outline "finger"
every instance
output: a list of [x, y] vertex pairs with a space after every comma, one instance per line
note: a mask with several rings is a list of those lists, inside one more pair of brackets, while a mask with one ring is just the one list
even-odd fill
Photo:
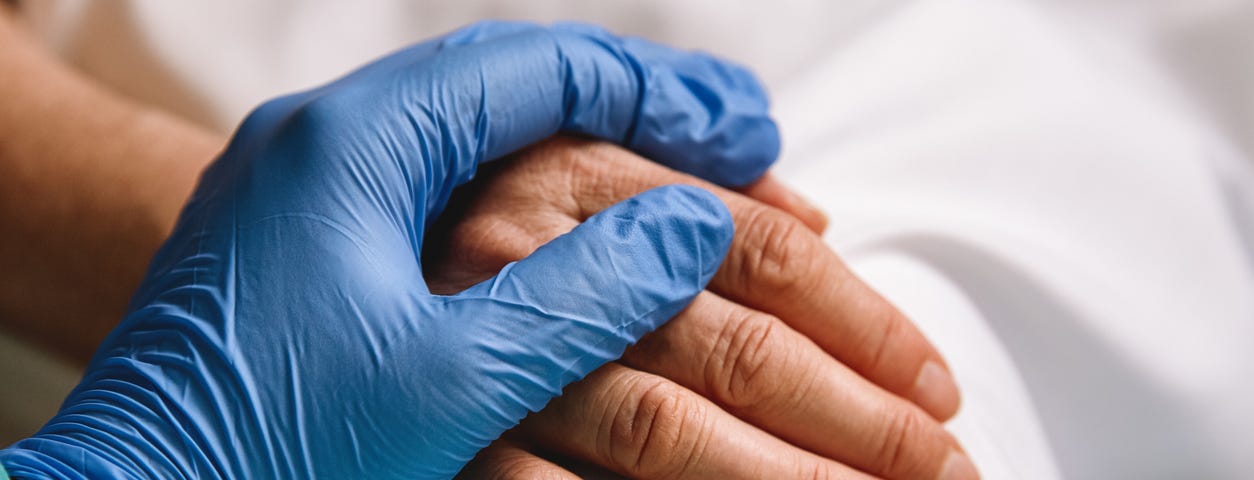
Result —
[[576, 220], [601, 209], [614, 201], [655, 185], [686, 184], [701, 186], [716, 194], [731, 210], [737, 229], [728, 257], [710, 284], [710, 289], [730, 300], [780, 318], [837, 359], [881, 387], [914, 402], [937, 419], [948, 419], [956, 413], [960, 401], [957, 387], [942, 357], [924, 336], [899, 310], [853, 274], [824, 242], [794, 218], [774, 208], [685, 175], [646, 162], [606, 145], [566, 140], [539, 145], [528, 154], [552, 162], [556, 167], [541, 164], [512, 166], [501, 178], [507, 182], [511, 173], [530, 168], [572, 171], [570, 193], [554, 198], [540, 198], [568, 211]]
[[736, 419], [699, 396], [665, 379], [614, 364], [609, 364], [570, 387], [545, 410], [527, 419], [520, 427], [539, 441], [569, 455], [595, 463], [632, 478], [661, 479], [759, 479], [766, 478], [849, 479], [870, 478], [855, 470], [789, 445]]
[[[455, 438], [473, 453], [513, 426], [529, 412], [538, 411], [567, 384], [622, 354], [622, 350], [678, 313], [705, 286], [723, 258], [733, 230], [724, 205], [707, 192], [690, 186], [671, 186], [650, 190], [604, 210], [566, 234], [540, 247], [528, 257], [504, 267], [498, 275], [455, 296], [445, 297], [432, 318], [463, 319], [453, 323], [433, 322], [415, 345], [428, 358], [446, 359], [444, 364], [429, 366], [430, 378], [414, 379], [429, 391], [419, 398], [447, 404], [429, 411], [470, 412], [484, 428], [473, 432], [427, 431], [423, 434]], [[459, 339], [455, 342], [431, 343], [427, 339]], [[414, 304], [429, 304], [431, 300], [418, 298]], [[498, 392], [485, 401], [482, 392]], [[444, 335], [443, 328], [461, 333]]]
[[748, 197], [786, 212], [804, 223], [811, 231], [821, 235], [826, 228], [828, 221], [826, 214], [816, 206], [794, 191], [782, 182], [774, 175], [768, 172], [757, 180], [736, 191]]
[[[632, 150], [674, 169], [724, 186], [741, 186], [761, 177], [773, 161], [730, 162], [706, 155], [706, 151], [693, 148], [694, 155], [668, 156], [677, 133], [675, 122], [670, 116], [674, 104], [682, 105], [691, 101], [694, 92], [708, 108], [683, 110], [695, 113], [694, 122], [713, 127], [685, 132], [689, 138], [702, 144], [711, 143], [736, 152], [731, 158], [777, 158], [780, 145], [775, 125], [765, 123], [761, 113], [769, 109], [767, 94], [758, 79], [748, 70], [699, 52], [683, 52], [638, 38], [624, 38], [622, 42], [626, 49], [646, 64], [658, 66], [653, 70], [660, 84], [670, 87], [658, 89], [658, 101], [643, 105], [636, 134], [629, 145]], [[710, 97], [699, 91], [711, 87], [718, 91], [742, 92], [742, 95], [719, 95]]]
[[789, 325], [814, 341], [828, 353], [876, 384], [915, 403], [938, 419], [948, 419], [956, 413], [960, 400], [956, 384], [940, 354], [910, 320], [877, 292], [854, 275], [827, 245], [795, 219], [779, 211], [733, 195], [723, 195], [732, 209], [738, 233], [723, 267], [710, 285], [710, 289], [731, 300], [786, 320]]
[[667, 378], [719, 404], [730, 413], [791, 443], [879, 477], [893, 479], [935, 479], [949, 462], [968, 462], [951, 435], [936, 421], [914, 405], [875, 386], [828, 356], [814, 343], [775, 317], [743, 307], [707, 292], [698, 296], [680, 315], [625, 353], [622, 362], [628, 366]]
[[[825, 244], [796, 220], [778, 210], [687, 176], [662, 168], [607, 144], [560, 138], [529, 149], [518, 161], [506, 164], [478, 187], [495, 191], [524, 191], [528, 194], [469, 206], [468, 221], [457, 226], [449, 241], [482, 245], [474, 258], [461, 258], [466, 266], [478, 265], [482, 272], [467, 272], [468, 278], [481, 278], [510, 260], [527, 254], [537, 245], [571, 228], [581, 219], [620, 199], [657, 185], [684, 184], [703, 186], [718, 195], [730, 208], [738, 228], [727, 260], [711, 283], [711, 288], [733, 301], [776, 316], [817, 343], [820, 347], [876, 384], [919, 405], [937, 419], [951, 418], [960, 402], [957, 388], [940, 354], [905, 316], [847, 269]], [[500, 237], [501, 232], [508, 232], [508, 241], [483, 245], [483, 239]]]
[[469, 480], [579, 480], [580, 477], [543, 458], [529, 452], [519, 445], [512, 442], [502, 440], [494, 443], [480, 452], [455, 478]]
[[[435, 42], [403, 50], [304, 97], [299, 115], [323, 125], [352, 114], [363, 124], [388, 126], [378, 131], [413, 133], [386, 137], [387, 149], [402, 157], [402, 172], [379, 172], [412, 180], [416, 191], [426, 195], [411, 213], [420, 228], [442, 209], [453, 188], [471, 179], [480, 162], [492, 160], [562, 131], [589, 135], [625, 145], [659, 162], [727, 184], [740, 184], [756, 178], [773, 162], [778, 152], [778, 130], [768, 115], [763, 89], [752, 78], [727, 79], [725, 72], [741, 70], [704, 55], [670, 51], [674, 54], [642, 56], [640, 51], [671, 50], [641, 41], [627, 42], [596, 27], [568, 25], [550, 28], [511, 23], [472, 27]], [[702, 64], [704, 69], [688, 68], [685, 64]]]

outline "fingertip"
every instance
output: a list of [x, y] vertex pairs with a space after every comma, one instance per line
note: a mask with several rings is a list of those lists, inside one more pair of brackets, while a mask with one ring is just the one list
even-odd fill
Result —
[[723, 162], [710, 162], [707, 167], [718, 170], [709, 173], [708, 179], [716, 183], [729, 187], [740, 187], [748, 184], [761, 177], [773, 166], [779, 155], [781, 148], [780, 134], [778, 126], [765, 110], [761, 112], [744, 112], [737, 118], [727, 120], [724, 128], [730, 140], [720, 146]]
[[[567, 131], [587, 134], [617, 142], [663, 165], [726, 186], [742, 186], [759, 177], [775, 162], [780, 150], [779, 130], [769, 113], [769, 103], [765, 87], [748, 69], [705, 53], [679, 50], [638, 38], [617, 36], [599, 27], [580, 23], [558, 23], [546, 30], [555, 37], [572, 74], [566, 93], [567, 113], [561, 128]], [[617, 105], [624, 108], [606, 109], [604, 105]]]
[[680, 222], [690, 226], [692, 233], [691, 239], [699, 271], [703, 273], [702, 288], [707, 283], [721, 264], [729, 249], [734, 235], [734, 222], [727, 206], [713, 193], [698, 187], [687, 185], [670, 185], [651, 189], [635, 197], [646, 202], [655, 202], [659, 212], [665, 212], [672, 217], [671, 222]]
[[635, 57], [650, 64], [664, 67], [682, 77], [695, 79], [702, 83], [717, 86], [737, 95], [739, 100], [750, 104], [761, 110], [766, 110], [769, 106], [769, 98], [763, 83], [752, 71], [736, 62], [702, 51], [681, 50], [638, 37], [627, 36], [622, 38], [623, 47]]
[[780, 149], [779, 129], [769, 112], [769, 99], [765, 86], [750, 70], [734, 62], [701, 52], [679, 50], [639, 38], [628, 37], [621, 40], [624, 50], [648, 69], [647, 83], [636, 130], [630, 146], [648, 157], [681, 171], [706, 179], [720, 185], [733, 187], [745, 185], [762, 176], [778, 157]]
[[707, 75], [686, 74], [655, 67], [646, 96], [643, 100], [637, 126], [629, 147], [658, 162], [680, 171], [697, 176], [723, 186], [738, 187], [749, 183], [763, 175], [777, 159], [781, 147], [779, 129], [766, 107], [765, 101], [751, 92], [718, 81]]

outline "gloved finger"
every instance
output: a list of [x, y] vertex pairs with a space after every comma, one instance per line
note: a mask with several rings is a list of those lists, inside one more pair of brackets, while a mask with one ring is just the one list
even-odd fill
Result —
[[[646, 157], [672, 168], [724, 186], [743, 186], [762, 176], [778, 155], [780, 145], [777, 128], [765, 114], [769, 108], [768, 96], [760, 81], [748, 69], [701, 52], [682, 51], [637, 37], [617, 39], [598, 27], [581, 24], [559, 23], [552, 28], [617, 42], [637, 61], [647, 68], [654, 84], [651, 94], [642, 105], [634, 135], [625, 145]], [[685, 122], [676, 122], [677, 111], [692, 116]], [[692, 144], [676, 157], [676, 145]], [[699, 145], [718, 145], [714, 149]]]
[[664, 378], [611, 363], [571, 386], [547, 408], [523, 422], [521, 429], [539, 442], [562, 453], [594, 463], [631, 478], [660, 479], [712, 479], [723, 480], [777, 478], [836, 479], [864, 479], [870, 477], [853, 469], [783, 442], [735, 418], [700, 396]]
[[[388, 149], [410, 157], [400, 177], [412, 179], [414, 191], [426, 195], [414, 214], [424, 223], [442, 208], [452, 188], [469, 180], [480, 162], [495, 159], [561, 131], [590, 135], [631, 147], [656, 161], [727, 184], [744, 184], [760, 175], [775, 160], [779, 145], [777, 128], [768, 115], [761, 87], [743, 80], [727, 81], [718, 68], [684, 74], [670, 68], [670, 59], [643, 60], [618, 37], [594, 28], [526, 28], [515, 25], [500, 28], [505, 34], [467, 35], [478, 41], [444, 43], [434, 54], [423, 56], [402, 51], [312, 94], [307, 108], [326, 110], [328, 118], [355, 112], [366, 123], [388, 122]], [[702, 63], [717, 65], [721, 62], [702, 56]], [[676, 54], [681, 59], [700, 54]]]
[[[452, 382], [422, 397], [450, 403], [449, 411], [465, 410], [461, 402], [474, 401], [485, 431], [498, 434], [513, 426], [530, 411], [538, 411], [567, 384], [622, 354], [625, 348], [682, 310], [705, 286], [724, 256], [732, 235], [732, 225], [725, 206], [709, 193], [691, 186], [669, 186], [647, 191], [602, 211], [568, 233], [544, 245], [525, 259], [505, 266], [498, 275], [455, 296], [443, 297], [444, 318], [468, 319], [452, 325], [438, 324], [427, 329], [457, 329], [461, 335], [428, 335], [424, 338], [459, 339], [460, 343], [420, 344], [426, 356], [449, 359], [449, 368], [477, 370], [455, 370], [446, 374], [474, 382]], [[468, 438], [464, 443], [481, 449], [494, 438]], [[486, 401], [482, 392], [496, 392]], [[431, 435], [450, 435], [446, 432], [426, 432]]]
[[472, 461], [466, 465], [455, 478], [466, 480], [579, 480], [579, 476], [553, 463], [526, 450], [522, 445], [506, 440], [500, 440], [480, 451]]
[[[485, 217], [453, 232], [455, 242], [471, 243], [493, 237], [494, 232], [510, 232], [510, 241], [495, 243], [477, 252], [478, 258], [463, 258], [463, 265], [479, 264], [492, 271], [505, 261], [528, 253], [531, 247], [570, 228], [582, 218], [628, 196], [657, 185], [683, 183], [705, 187], [727, 203], [737, 227], [728, 259], [710, 283], [710, 289], [730, 300], [780, 318], [837, 359], [880, 387], [912, 401], [941, 421], [954, 416], [960, 402], [959, 393], [942, 357], [921, 332], [894, 306], [854, 275], [821, 239], [789, 215], [729, 191], [646, 162], [622, 150], [602, 144], [564, 139], [541, 144], [494, 176], [489, 188], [510, 190], [511, 182], [526, 182], [528, 195], [512, 198], [506, 205], [491, 201], [491, 208], [467, 212]], [[535, 188], [536, 179], [556, 177], [562, 182], [547, 188]]]
[[[760, 82], [752, 72], [736, 64], [718, 60], [716, 57], [700, 52], [693, 53], [679, 50], [638, 37], [624, 37], [623, 42], [636, 56], [647, 62], [663, 65], [683, 76], [715, 79], [731, 88], [757, 93], [740, 100], [755, 104], [760, 108], [766, 108], [768, 97]], [[562, 27], [561, 23], [554, 27]]]
[[955, 440], [939, 423], [916, 406], [881, 389], [834, 360], [819, 347], [775, 317], [733, 303], [705, 291], [682, 313], [625, 353], [622, 364], [669, 379], [722, 406], [728, 412], [792, 444], [882, 478], [895, 479], [973, 478], [977, 477], [941, 477], [942, 471], [974, 472]]

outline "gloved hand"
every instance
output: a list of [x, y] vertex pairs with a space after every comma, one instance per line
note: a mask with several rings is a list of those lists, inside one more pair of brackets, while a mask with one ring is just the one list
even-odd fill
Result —
[[426, 228], [444, 207], [453, 188], [471, 179], [477, 165], [564, 130], [617, 141], [665, 164], [727, 184], [744, 183], [764, 171], [777, 153], [778, 139], [761, 89], [747, 72], [704, 56], [679, 52], [579, 25], [481, 24], [388, 56], [327, 86], [270, 101], [251, 114], [221, 157], [207, 170], [170, 239], [158, 253], [125, 319], [106, 340], [56, 417], [35, 435], [0, 453], [0, 461], [16, 478], [450, 478], [480, 449], [559, 393], [562, 387], [621, 354], [625, 347], [681, 310], [708, 283], [729, 246], [733, 225], [723, 204], [696, 187], [662, 187], [615, 205], [487, 281], [453, 297], [429, 294], [419, 259]]

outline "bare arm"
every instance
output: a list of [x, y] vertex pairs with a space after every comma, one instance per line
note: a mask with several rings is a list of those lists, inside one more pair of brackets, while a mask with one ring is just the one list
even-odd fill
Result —
[[5, 7], [0, 5], [0, 112], [0, 254], [0, 327], [31, 339], [78, 360], [85, 360], [121, 317], [129, 297], [142, 276], [151, 255], [168, 233], [201, 168], [213, 158], [225, 141], [217, 135], [104, 90], [66, 66], [21, 30]]

